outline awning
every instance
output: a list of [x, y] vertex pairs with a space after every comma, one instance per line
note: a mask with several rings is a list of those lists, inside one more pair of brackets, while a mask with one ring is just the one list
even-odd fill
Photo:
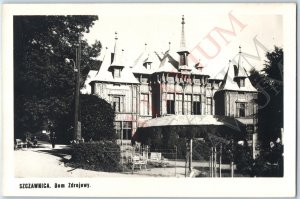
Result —
[[151, 119], [139, 124], [139, 128], [153, 127], [156, 126], [176, 126], [191, 125], [189, 126], [196, 125], [224, 125], [239, 130], [239, 127], [243, 125], [241, 122], [236, 119], [232, 117], [223, 116], [209, 115], [170, 115], [172, 116], [167, 116]]
[[232, 117], [211, 115], [170, 115], [172, 116], [167, 116], [151, 119], [139, 124], [137, 131], [134, 137], [137, 141], [140, 141], [142, 137], [148, 136], [152, 137], [152, 134], [164, 134], [170, 132], [175, 132], [181, 137], [204, 137], [208, 138], [212, 134], [216, 136], [225, 138], [226, 139], [241, 139], [245, 138], [246, 134], [246, 126], [242, 123], [236, 119]]

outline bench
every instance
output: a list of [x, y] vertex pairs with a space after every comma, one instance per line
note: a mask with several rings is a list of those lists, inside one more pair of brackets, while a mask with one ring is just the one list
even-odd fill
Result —
[[150, 160], [154, 161], [158, 161], [161, 160], [161, 153], [155, 152], [151, 152], [150, 155]]
[[156, 166], [162, 167], [166, 167], [168, 164], [167, 159], [162, 157], [162, 154], [158, 152], [152, 152], [151, 151], [150, 156], [149, 162]]
[[16, 149], [19, 148], [23, 148], [23, 147], [27, 148], [27, 143], [25, 143], [20, 139], [16, 139], [15, 147]]
[[145, 168], [146, 170], [147, 168], [147, 160], [142, 158], [143, 157], [137, 156], [133, 156], [131, 159], [132, 169], [132, 173], [137, 165], [140, 169], [141, 171], [143, 165]]

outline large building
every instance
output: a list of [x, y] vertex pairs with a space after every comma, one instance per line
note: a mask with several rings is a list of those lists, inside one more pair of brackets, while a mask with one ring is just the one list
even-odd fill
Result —
[[108, 101], [116, 112], [115, 126], [115, 130], [121, 140], [130, 140], [136, 131], [138, 127], [146, 121], [154, 118], [172, 115], [221, 115], [235, 118], [247, 125], [250, 140], [252, 140], [252, 136], [255, 125], [253, 116], [256, 112], [257, 106], [254, 101], [257, 97], [257, 91], [250, 82], [246, 71], [242, 64], [240, 56], [238, 63], [234, 66], [233, 62], [229, 62], [226, 69], [226, 73], [223, 77], [219, 74], [213, 78], [202, 72], [203, 66], [199, 63], [195, 64], [189, 63], [189, 51], [186, 47], [184, 27], [185, 23], [183, 16], [181, 23], [182, 26], [180, 44], [180, 49], [174, 52], [170, 47], [165, 53], [151, 52], [147, 51], [147, 44], [145, 44], [145, 49], [130, 66], [124, 64], [123, 50], [119, 49], [117, 33], [115, 39], [115, 46], [112, 53], [106, 48], [102, 54], [101, 59], [101, 64], [99, 70], [91, 70], [88, 75], [84, 92], [93, 94]]

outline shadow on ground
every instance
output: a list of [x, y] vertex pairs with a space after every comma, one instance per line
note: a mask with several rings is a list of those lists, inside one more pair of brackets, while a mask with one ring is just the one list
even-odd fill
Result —
[[72, 149], [68, 147], [66, 148], [57, 148], [56, 150], [56, 148], [48, 150], [44, 149], [40, 149], [35, 151], [39, 153], [44, 153], [56, 156], [57, 157], [61, 158], [60, 161], [64, 163], [68, 162], [69, 161], [71, 157]]

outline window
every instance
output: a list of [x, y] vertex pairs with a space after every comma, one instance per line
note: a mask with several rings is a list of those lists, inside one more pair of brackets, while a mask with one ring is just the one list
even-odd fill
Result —
[[167, 94], [167, 114], [175, 114], [175, 107], [174, 98], [174, 94]]
[[194, 95], [193, 98], [193, 114], [196, 115], [201, 115], [201, 107], [200, 96], [198, 95]]
[[212, 98], [211, 97], [207, 97], [207, 110], [206, 108], [207, 115], [212, 115]]
[[183, 99], [182, 95], [183, 96], [182, 94], [176, 94], [176, 113], [178, 114], [182, 114], [182, 109]]
[[240, 87], [245, 87], [245, 79], [241, 78], [243, 79], [240, 79]]
[[130, 140], [132, 136], [132, 122], [125, 122], [124, 120], [123, 125], [123, 127], [122, 132], [123, 130], [123, 135], [122, 139], [125, 140]]
[[186, 94], [188, 95], [185, 95], [184, 108], [185, 111], [183, 112], [186, 114], [192, 114], [191, 110], [192, 108], [192, 96], [190, 94]]
[[115, 69], [114, 72], [114, 77], [116, 78], [120, 78], [121, 76], [121, 69]]
[[122, 112], [123, 102], [123, 98], [119, 96], [113, 96], [112, 99], [112, 108], [113, 108], [115, 112]]
[[237, 103], [237, 117], [245, 117], [245, 110], [246, 104], [244, 103]]
[[117, 136], [118, 139], [122, 139], [121, 135], [122, 137], [121, 132], [121, 122], [114, 122], [114, 126], [115, 132]]
[[149, 113], [149, 95], [147, 94], [141, 94], [141, 97], [140, 102], [141, 100], [140, 109], [140, 114], [143, 115], [148, 115]]
[[151, 64], [152, 63], [148, 62], [146, 64], [146, 69], [150, 70], [151, 68]]
[[186, 58], [185, 54], [181, 54], [180, 57], [180, 65], [186, 65]]

